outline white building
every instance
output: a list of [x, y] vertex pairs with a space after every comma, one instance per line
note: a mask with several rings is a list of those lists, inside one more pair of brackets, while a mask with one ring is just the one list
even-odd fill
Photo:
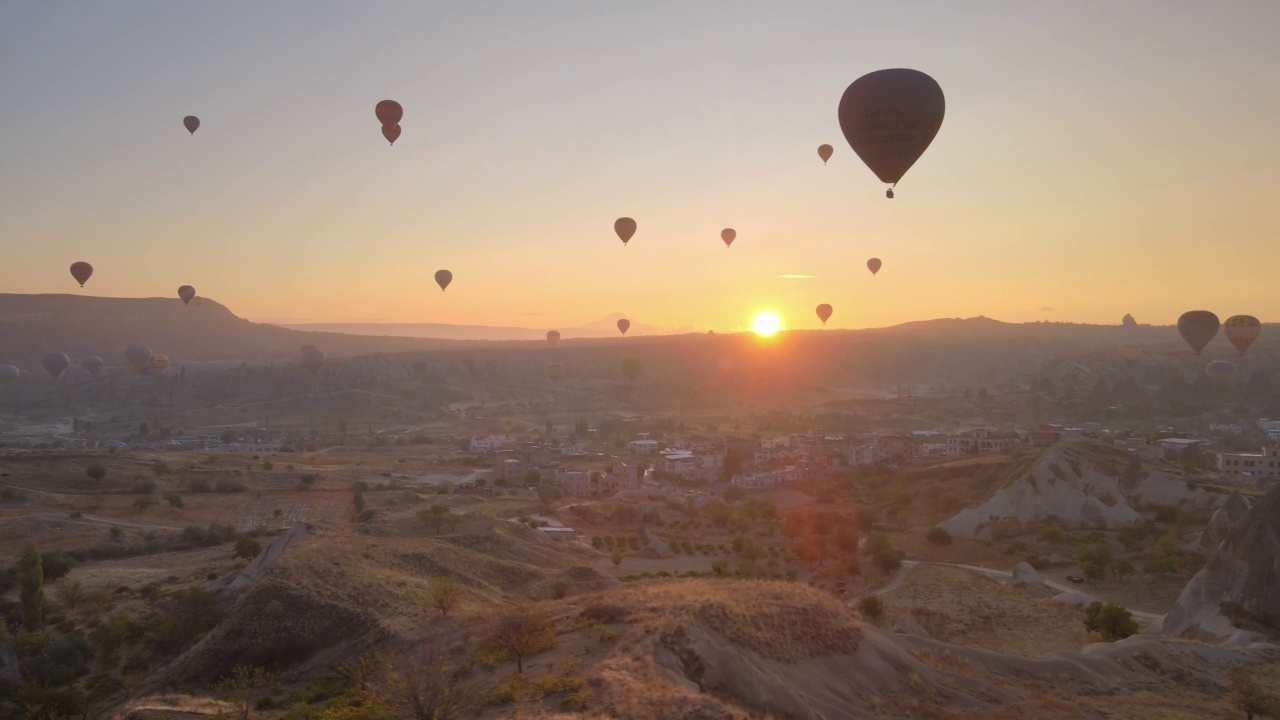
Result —
[[637, 455], [651, 455], [657, 453], [658, 449], [658, 444], [656, 440], [648, 439], [639, 439], [628, 442], [630, 452]]
[[1261, 453], [1218, 453], [1218, 470], [1225, 476], [1229, 478], [1242, 481], [1251, 478], [1265, 478], [1274, 480], [1280, 477], [1280, 447], [1268, 446], [1262, 448]]
[[508, 445], [512, 444], [512, 440], [506, 435], [493, 435], [483, 438], [471, 436], [469, 443], [469, 450], [472, 452], [487, 453], [502, 449]]

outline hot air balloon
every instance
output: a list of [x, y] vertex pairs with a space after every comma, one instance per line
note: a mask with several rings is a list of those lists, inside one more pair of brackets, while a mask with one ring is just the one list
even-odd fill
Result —
[[1228, 340], [1238, 350], [1241, 355], [1248, 349], [1259, 336], [1262, 328], [1260, 322], [1256, 317], [1245, 315], [1236, 315], [1228, 318], [1223, 324], [1223, 330]]
[[824, 303], [817, 306], [815, 312], [824, 325], [831, 316], [833, 312], [832, 306]]
[[641, 373], [643, 368], [643, 363], [638, 359], [633, 357], [623, 358], [621, 365], [623, 374], [628, 378], [629, 382], [634, 382]]
[[101, 373], [104, 366], [104, 362], [101, 357], [94, 355], [90, 355], [81, 359], [80, 366], [90, 373], [91, 376], [98, 377]]
[[385, 139], [392, 145], [398, 139], [401, 134], [401, 127], [397, 124], [393, 125], [384, 125], [381, 131]]
[[55, 380], [59, 378], [67, 368], [70, 362], [69, 358], [66, 354], [59, 352], [46, 352], [41, 359], [41, 364], [45, 371]]
[[166, 355], [160, 354], [154, 354], [151, 359], [150, 368], [158, 374], [162, 374], [169, 364], [169, 359]]
[[186, 116], [183, 120], [184, 127], [188, 130], [191, 135], [200, 127], [200, 120], [195, 116]]
[[832, 146], [828, 144], [823, 144], [819, 146], [817, 151], [819, 156], [825, 165], [832, 156], [834, 150]]
[[189, 304], [196, 294], [194, 287], [187, 285], [183, 285], [178, 288], [177, 293], [180, 298], [184, 303], [184, 305]]
[[12, 365], [0, 365], [0, 389], [7, 391], [15, 384], [20, 376], [21, 372], [18, 368]]
[[125, 357], [137, 372], [141, 373], [148, 369], [150, 365], [152, 354], [151, 348], [145, 345], [137, 344], [128, 346], [125, 350]]
[[631, 324], [629, 320], [624, 318], [618, 320], [616, 324], [621, 333], [625, 335]]
[[546, 374], [548, 378], [554, 381], [558, 381], [562, 379], [565, 369], [564, 365], [561, 363], [549, 363], [546, 368]]
[[401, 106], [398, 102], [391, 100], [384, 100], [377, 103], [375, 110], [376, 117], [383, 126], [389, 126], [398, 125], [403, 116], [403, 110]]
[[1215, 388], [1221, 391], [1229, 389], [1235, 384], [1236, 376], [1236, 370], [1235, 365], [1228, 361], [1224, 360], [1216, 360], [1209, 363], [1204, 371]]
[[635, 234], [637, 227], [636, 221], [628, 217], [621, 217], [615, 221], [614, 228], [616, 233], [625, 245], [632, 237]]
[[1143, 353], [1142, 349], [1138, 344], [1127, 343], [1119, 346], [1118, 351], [1119, 355], [1128, 363], [1136, 362], [1141, 357]]
[[555, 330], [551, 330], [546, 333], [546, 338], [551, 345], [554, 346], [559, 342], [561, 336], [559, 332]]
[[435, 273], [435, 279], [437, 283], [441, 288], [443, 292], [451, 282], [453, 277], [451, 272], [448, 270], [440, 270]]
[[1177, 326], [1180, 335], [1194, 351], [1198, 356], [1201, 351], [1218, 333], [1220, 324], [1217, 316], [1210, 311], [1196, 310], [1187, 312], [1180, 316]]
[[721, 237], [727, 248], [731, 245], [736, 238], [736, 231], [731, 228], [722, 229]]
[[93, 268], [88, 262], [74, 262], [70, 267], [70, 271], [74, 279], [83, 287], [93, 273]]
[[[934, 79], [919, 71], [907, 69], [888, 69], [870, 73], [855, 80], [846, 90], [839, 103], [838, 118], [843, 134], [854, 151], [882, 182], [895, 186], [928, 147], [940, 129], [945, 110], [943, 91]], [[892, 188], [885, 194], [892, 199]]]
[[300, 360], [302, 365], [314, 375], [315, 375], [323, 364], [325, 359], [323, 352], [313, 345], [305, 345], [300, 350]]
[[879, 269], [881, 268], [882, 264], [881, 260], [877, 258], [872, 258], [867, 261], [867, 266], [871, 273], [875, 276]]

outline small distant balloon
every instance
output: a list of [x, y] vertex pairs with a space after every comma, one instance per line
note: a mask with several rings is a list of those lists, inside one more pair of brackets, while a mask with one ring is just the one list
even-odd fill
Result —
[[324, 363], [325, 357], [323, 352], [313, 345], [305, 345], [300, 350], [300, 361], [303, 367], [307, 369], [311, 374], [315, 375]]
[[435, 273], [435, 280], [440, 287], [443, 292], [452, 281], [453, 277], [451, 272], [448, 270], [440, 270]]
[[548, 378], [554, 381], [558, 381], [562, 379], [565, 371], [565, 366], [561, 363], [549, 363], [546, 368], [546, 374]]
[[41, 359], [41, 364], [44, 370], [56, 381], [65, 371], [69, 365], [70, 361], [69, 357], [65, 354], [60, 352], [46, 352]]
[[[934, 79], [924, 73], [909, 69], [888, 69], [870, 73], [855, 80], [846, 90], [839, 103], [838, 118], [843, 134], [854, 151], [882, 182], [895, 186], [925, 151], [939, 131], [945, 112], [945, 101], [942, 89]], [[892, 188], [885, 194], [892, 199]]]
[[94, 355], [90, 355], [81, 359], [79, 365], [94, 377], [98, 377], [101, 373], [104, 366], [104, 362], [101, 357]]
[[731, 246], [736, 238], [736, 231], [731, 228], [726, 228], [722, 230], [721, 235], [722, 240], [727, 247]]
[[825, 166], [832, 156], [834, 151], [833, 147], [829, 144], [823, 144], [818, 147], [817, 151]]
[[1177, 326], [1179, 334], [1198, 356], [1201, 351], [1218, 333], [1220, 325], [1218, 317], [1213, 312], [1202, 310], [1187, 311], [1178, 319]]
[[153, 353], [150, 347], [141, 344], [129, 345], [125, 350], [125, 355], [126, 359], [139, 374], [144, 371], [149, 367]]
[[93, 267], [87, 262], [80, 261], [73, 263], [70, 267], [70, 272], [74, 279], [83, 287], [93, 273]]
[[555, 330], [551, 330], [546, 333], [546, 338], [550, 345], [555, 346], [559, 341], [561, 336], [559, 332]]
[[192, 136], [199, 127], [200, 125], [200, 120], [195, 116], [188, 115], [183, 120], [183, 124]]
[[377, 103], [375, 107], [375, 114], [380, 123], [384, 126], [398, 125], [403, 116], [403, 108], [398, 102], [391, 100], [384, 100]]
[[1260, 321], [1255, 317], [1247, 315], [1236, 315], [1228, 318], [1223, 324], [1223, 329], [1227, 338], [1242, 356], [1260, 335], [1262, 327]]
[[627, 217], [621, 217], [615, 221], [614, 228], [616, 233], [625, 245], [634, 235], [638, 226], [634, 219]]
[[882, 265], [881, 259], [876, 258], [872, 258], [867, 261], [867, 266], [871, 273], [875, 276], [878, 272]]
[[180, 298], [184, 303], [184, 305], [189, 304], [196, 294], [194, 287], [189, 285], [183, 285], [178, 288], [177, 293]]
[[384, 125], [381, 131], [385, 139], [392, 145], [401, 136], [401, 127], [396, 123], [395, 125]]
[[21, 373], [18, 367], [11, 365], [0, 365], [0, 387], [7, 391], [15, 384]]
[[815, 312], [824, 325], [831, 316], [833, 312], [832, 306], [824, 303], [817, 306]]
[[643, 362], [637, 358], [630, 357], [622, 359], [622, 372], [632, 384], [639, 376], [643, 369]]
[[1141, 346], [1131, 343], [1127, 343], [1119, 346], [1118, 351], [1119, 355], [1128, 363], [1132, 363], [1140, 359], [1143, 353]]
[[1205, 368], [1205, 372], [1214, 387], [1220, 391], [1229, 389], [1235, 384], [1236, 378], [1236, 368], [1234, 364], [1225, 360], [1216, 360], [1209, 363]]
[[162, 374], [169, 364], [169, 359], [166, 355], [160, 354], [156, 354], [151, 357], [150, 369], [154, 370], [158, 374]]
[[625, 335], [631, 325], [630, 320], [623, 318], [618, 320], [616, 324], [621, 333]]

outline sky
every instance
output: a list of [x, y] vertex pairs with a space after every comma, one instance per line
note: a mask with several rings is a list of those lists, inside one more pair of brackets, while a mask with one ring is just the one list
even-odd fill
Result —
[[[1183, 310], [1198, 308], [1280, 322], [1270, 269], [1280, 267], [1280, 42], [1280, 2], [1252, 1], [1130, 0], [915, 2], [705, 0], [404, 2], [131, 0], [117, 3], [0, 3], [0, 292], [166, 297], [184, 283], [252, 320], [282, 322], [424, 322], [570, 328], [618, 311], [646, 325], [724, 330], [746, 327], [759, 309], [773, 309], [790, 328], [817, 327], [816, 304], [834, 305], [829, 327], [873, 327], [945, 316], [1117, 324], [1126, 312], [1145, 323], [1172, 324]], [[859, 75], [891, 66], [919, 69], [935, 78], [946, 93], [946, 118], [934, 143], [900, 183], [894, 201], [845, 143], [835, 116], [841, 93]], [[388, 97], [404, 105], [403, 134], [393, 148], [383, 140], [373, 107]], [[66, 270], [77, 259], [93, 263], [96, 274], [82, 291]], [[618, 216], [635, 217], [639, 231], [625, 247], [612, 232]], [[453, 271], [453, 284], [442, 294], [432, 277], [441, 267]], [[821, 142], [836, 147], [827, 167], [816, 156]], [[188, 113], [202, 120], [193, 137], [181, 125]], [[727, 250], [718, 235], [725, 226], [739, 233]], [[874, 278], [864, 264], [873, 255], [885, 264]]]

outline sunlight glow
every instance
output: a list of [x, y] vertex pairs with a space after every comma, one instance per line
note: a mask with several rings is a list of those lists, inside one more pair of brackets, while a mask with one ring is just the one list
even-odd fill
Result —
[[762, 337], [771, 337], [782, 329], [782, 321], [778, 314], [772, 311], [763, 310], [756, 313], [752, 322], [752, 328], [755, 333]]

